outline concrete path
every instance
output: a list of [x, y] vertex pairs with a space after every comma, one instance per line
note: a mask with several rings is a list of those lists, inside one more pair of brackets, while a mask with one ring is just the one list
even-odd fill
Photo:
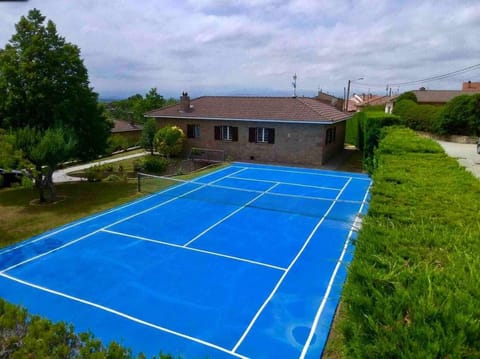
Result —
[[143, 152], [141, 153], [137, 153], [128, 155], [128, 153], [124, 156], [112, 159], [107, 159], [80, 165], [78, 165], [55, 171], [53, 175], [53, 182], [56, 183], [77, 181], [81, 181], [83, 178], [69, 176], [68, 173], [81, 170], [98, 165], [116, 162], [126, 159], [134, 158], [143, 156], [149, 153], [147, 152]]
[[445, 151], [449, 156], [457, 159], [460, 164], [465, 167], [477, 177], [480, 178], [480, 154], [478, 154], [476, 148], [476, 144], [468, 144], [449, 142], [437, 140], [438, 143], [442, 146]]

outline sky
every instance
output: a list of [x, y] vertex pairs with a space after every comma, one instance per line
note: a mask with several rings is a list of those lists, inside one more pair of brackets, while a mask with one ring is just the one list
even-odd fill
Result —
[[143, 95], [153, 86], [165, 97], [178, 97], [185, 90], [193, 97], [210, 95], [293, 96], [293, 74], [297, 76], [295, 93], [299, 96], [314, 96], [320, 91], [342, 97], [350, 79], [350, 93], [386, 94], [388, 85], [394, 93], [425, 87], [429, 89], [460, 89], [463, 81], [480, 81], [480, 67], [440, 80], [397, 85], [445, 74], [480, 64], [480, 0], [356, 0], [132, 0], [45, 0], [5, 1], [0, 2], [0, 48], [4, 47], [15, 32], [15, 24], [33, 8], [39, 9], [43, 15], [56, 24], [58, 33], [81, 49], [81, 55], [88, 70], [91, 85], [101, 98], [123, 98], [139, 93]]

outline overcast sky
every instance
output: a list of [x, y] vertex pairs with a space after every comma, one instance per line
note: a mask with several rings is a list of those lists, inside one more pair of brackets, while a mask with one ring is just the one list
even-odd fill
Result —
[[[349, 1], [335, 0], [113, 0], [30, 0], [22, 2], [0, 2], [0, 47], [4, 47], [15, 31], [14, 25], [32, 8], [36, 8], [56, 24], [59, 34], [80, 48], [93, 88], [103, 97], [124, 97], [138, 93], [144, 94], [153, 86], [165, 97], [178, 97], [184, 89], [194, 97], [205, 95], [292, 95], [292, 76], [297, 73], [297, 95], [314, 96], [319, 89], [342, 97], [348, 80], [365, 79], [352, 82], [351, 93], [371, 92], [385, 95], [386, 85], [418, 80], [447, 73], [480, 63], [480, 0], [398, 0], [394, 1], [366, 0]], [[423, 86], [432, 89], [460, 89], [463, 81], [480, 81], [480, 68], [444, 80], [394, 87], [401, 92]]]

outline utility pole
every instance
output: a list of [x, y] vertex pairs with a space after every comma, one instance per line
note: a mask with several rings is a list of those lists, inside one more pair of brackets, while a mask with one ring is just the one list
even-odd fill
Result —
[[363, 80], [364, 78], [362, 77], [355, 80], [348, 80], [347, 90], [345, 103], [344, 110], [344, 111], [348, 111], [348, 106], [350, 91], [350, 86], [353, 81]]
[[296, 72], [293, 77], [293, 83], [292, 81], [293, 89], [293, 97], [295, 98], [297, 97], [296, 92], [296, 85], [297, 87], [296, 83], [297, 77]]

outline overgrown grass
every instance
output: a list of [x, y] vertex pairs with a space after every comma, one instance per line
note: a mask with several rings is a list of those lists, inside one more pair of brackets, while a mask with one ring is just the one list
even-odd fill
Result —
[[413, 131], [399, 128], [389, 128], [376, 151], [376, 168], [373, 174], [374, 183], [369, 210], [356, 243], [356, 250], [344, 290], [340, 326], [345, 357], [392, 358], [447, 358], [480, 357], [480, 255], [480, 182], [451, 158], [444, 154], [440, 147], [431, 140], [418, 137]]

